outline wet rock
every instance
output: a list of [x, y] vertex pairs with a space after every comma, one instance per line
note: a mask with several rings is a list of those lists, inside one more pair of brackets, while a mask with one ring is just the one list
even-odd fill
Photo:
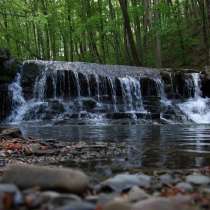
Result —
[[175, 196], [177, 197], [169, 198], [153, 198], [138, 202], [139, 203], [134, 204], [132, 210], [177, 210], [177, 208], [180, 210], [190, 210], [194, 209], [188, 205], [191, 204], [191, 199], [187, 196]]
[[[157, 115], [156, 119], [160, 118], [160, 97], [158, 96], [146, 96], [144, 97], [143, 98], [143, 104], [145, 109], [149, 111], [149, 112], [155, 116], [155, 114]], [[159, 117], [158, 115], [159, 113]], [[153, 119], [155, 119], [154, 117]]]
[[114, 120], [119, 119], [133, 119], [134, 118], [134, 114], [132, 113], [118, 112], [114, 113], [108, 113], [106, 114], [106, 118], [111, 119], [116, 119]]
[[8, 117], [12, 110], [12, 95], [9, 89], [9, 85], [15, 78], [17, 72], [19, 68], [19, 65], [17, 61], [11, 57], [11, 55], [8, 49], [0, 48], [0, 121], [3, 120], [4, 120]]
[[49, 107], [48, 107], [50, 111], [51, 109], [53, 113], [57, 114], [61, 113], [65, 111], [64, 106], [60, 101], [56, 100], [50, 100], [49, 103]]
[[0, 209], [8, 209], [19, 205], [23, 202], [23, 198], [21, 192], [19, 190], [15, 185], [11, 184], [0, 184]]
[[125, 191], [130, 189], [135, 186], [141, 186], [139, 187], [149, 188], [151, 183], [151, 177], [142, 174], [140, 175], [121, 174], [120, 174], [101, 183], [100, 189], [101, 191], [109, 189], [112, 191], [119, 192]]
[[79, 71], [78, 76], [80, 88], [80, 95], [83, 96], [87, 96], [90, 94], [89, 90], [90, 92], [89, 86], [90, 84], [89, 83], [88, 76], [80, 72]]
[[97, 104], [97, 101], [91, 98], [84, 98], [81, 100], [83, 108], [87, 110], [90, 110], [95, 108]]
[[135, 202], [147, 199], [150, 197], [145, 191], [138, 187], [135, 186], [129, 191], [128, 196], [128, 201], [131, 202]]
[[34, 166], [25, 165], [21, 166], [17, 166], [10, 166], [8, 170], [7, 170], [2, 178], [2, 182], [5, 183], [13, 183], [20, 187], [21, 188], [29, 188], [37, 186], [41, 188], [42, 189], [50, 189], [67, 191], [72, 193], [81, 194], [87, 189], [89, 183], [88, 178], [83, 172], [76, 170], [64, 168], [54, 168]]
[[0, 76], [1, 74], [0, 80], [0, 84], [10, 83], [15, 77], [16, 73], [18, 69], [18, 65], [19, 65], [17, 61], [11, 57], [11, 55], [8, 49], [6, 49], [0, 48]]
[[10, 56], [10, 51], [8, 49], [4, 48], [0, 48], [0, 61], [1, 63], [9, 59], [10, 59], [11, 55]]
[[193, 186], [190, 184], [186, 182], [181, 182], [177, 184], [176, 187], [177, 188], [183, 192], [192, 192], [193, 190]]
[[34, 63], [26, 62], [23, 65], [22, 70], [21, 85], [22, 83], [24, 97], [28, 98], [26, 99], [31, 99], [33, 96], [33, 90], [36, 79], [36, 78], [39, 74], [42, 69], [43, 68], [40, 68], [36, 65]]
[[153, 78], [144, 77], [143, 78], [142, 77], [140, 81], [141, 83], [141, 89], [142, 95], [143, 97], [152, 96], [158, 96], [159, 93], [157, 92], [159, 91], [156, 83], [155, 80], [151, 79]]
[[202, 72], [201, 77], [201, 90], [204, 98], [205, 97], [210, 97], [210, 70], [209, 72], [210, 67], [209, 67], [205, 70], [207, 71]]
[[206, 185], [210, 183], [210, 178], [206, 176], [200, 175], [190, 175], [186, 177], [186, 181], [193, 184], [198, 185]]
[[3, 120], [7, 118], [5, 117], [8, 117], [11, 112], [12, 108], [12, 99], [11, 94], [9, 90], [8, 84], [5, 84], [1, 85], [0, 83], [0, 100], [1, 98], [0, 103], [0, 120]]
[[165, 185], [168, 185], [173, 184], [174, 180], [172, 176], [168, 174], [163, 174], [165, 175], [161, 175], [160, 178], [160, 182]]
[[22, 138], [22, 133], [20, 129], [16, 128], [0, 128], [0, 136], [3, 136], [7, 138]]

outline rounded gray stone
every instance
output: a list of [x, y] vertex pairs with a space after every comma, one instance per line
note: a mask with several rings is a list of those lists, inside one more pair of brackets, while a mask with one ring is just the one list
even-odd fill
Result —
[[191, 183], [197, 185], [208, 185], [210, 182], [210, 178], [208, 176], [200, 175], [189, 175], [186, 177], [186, 181], [189, 183]]
[[177, 184], [176, 187], [177, 188], [182, 191], [185, 192], [192, 192], [193, 190], [193, 186], [189, 183], [185, 182], [181, 182]]
[[20, 165], [16, 166], [10, 166], [3, 176], [2, 178], [2, 182], [5, 183], [13, 183], [19, 187], [25, 189], [35, 187], [40, 187], [41, 189], [50, 190], [58, 190], [67, 191], [73, 193], [80, 194], [84, 192], [88, 187], [89, 184], [89, 180], [87, 176], [82, 172], [81, 171], [67, 168], [49, 167], [34, 166], [24, 165]]

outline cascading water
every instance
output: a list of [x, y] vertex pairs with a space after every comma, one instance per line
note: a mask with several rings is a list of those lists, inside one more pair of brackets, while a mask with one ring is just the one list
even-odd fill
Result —
[[13, 109], [12, 113], [9, 118], [9, 120], [10, 122], [22, 120], [18, 117], [21, 116], [25, 111], [25, 106], [26, 102], [22, 94], [22, 88], [20, 83], [21, 77], [20, 73], [18, 73], [16, 77], [14, 82], [13, 83], [9, 85], [9, 90], [12, 94], [12, 105]]
[[[40, 69], [40, 73], [36, 76], [33, 88], [33, 93], [31, 99], [25, 101], [21, 85], [21, 76], [19, 73], [16, 80], [10, 86], [11, 91], [13, 94], [13, 112], [9, 119], [10, 122], [16, 122], [32, 120], [64, 119], [70, 118], [81, 117], [95, 118], [96, 116], [100, 118], [108, 113], [117, 113], [126, 112], [135, 114], [137, 112], [145, 112], [142, 100], [140, 80], [130, 76], [123, 77], [101, 76], [95, 73], [88, 74], [88, 72], [80, 72], [76, 70], [54, 69], [50, 69], [48, 65], [46, 65]], [[120, 90], [117, 92], [115, 80], [120, 81]]]
[[206, 124], [210, 123], [210, 102], [209, 98], [202, 98], [201, 95], [201, 89], [200, 82], [201, 84], [200, 78], [200, 74], [198, 73], [192, 73], [192, 77], [194, 84], [194, 97], [183, 103], [181, 103], [178, 105], [179, 107], [182, 111], [188, 118], [190, 120], [191, 120], [196, 123], [202, 124]]
[[[184, 84], [177, 86], [174, 82], [181, 78], [179, 76], [170, 74], [167, 84], [159, 73], [151, 69], [136, 69], [136, 67], [108, 66], [104, 65], [77, 63], [29, 61], [27, 61], [25, 65], [35, 65], [37, 74], [27, 83], [28, 66], [24, 72], [24, 66], [22, 73], [17, 75], [16, 80], [11, 84], [9, 89], [12, 93], [13, 105], [13, 111], [11, 115], [8, 119], [11, 122], [17, 122], [35, 120], [65, 120], [77, 118], [99, 119], [104, 118], [119, 119], [122, 117], [128, 117], [134, 119], [145, 119], [144, 116], [155, 116], [155, 119], [160, 119], [166, 123], [177, 122], [182, 122], [186, 119], [189, 121], [197, 123], [210, 123], [210, 100], [202, 97], [200, 85], [200, 73], [189, 73], [180, 81]], [[169, 97], [167, 90], [168, 84], [171, 88], [171, 92], [176, 96], [179, 94], [186, 98], [184, 102], [180, 102], [181, 96], [179, 100]], [[182, 85], [186, 90], [181, 90]], [[184, 96], [193, 96], [188, 98]], [[30, 83], [31, 89], [28, 88]]]

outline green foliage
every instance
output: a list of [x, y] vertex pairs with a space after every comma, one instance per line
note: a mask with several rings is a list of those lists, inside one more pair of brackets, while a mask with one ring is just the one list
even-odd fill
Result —
[[[126, 34], [122, 12], [118, 0], [38, 0], [0, 0], [0, 46], [9, 48], [16, 57], [23, 59], [35, 59], [33, 58], [45, 59], [81, 61], [101, 62], [105, 63], [132, 64], [129, 60], [131, 53], [129, 46], [125, 40]], [[159, 39], [162, 66], [196, 66], [201, 64], [196, 55], [195, 51], [201, 54], [205, 52], [206, 44], [204, 40], [204, 24], [210, 22], [210, 20], [203, 20], [201, 5], [198, 0], [189, 1], [183, 0], [166, 1], [164, 0], [141, 0], [127, 0], [129, 17], [135, 43], [144, 66], [155, 66], [157, 58], [157, 39]], [[205, 8], [205, 18], [208, 19], [208, 8]]]

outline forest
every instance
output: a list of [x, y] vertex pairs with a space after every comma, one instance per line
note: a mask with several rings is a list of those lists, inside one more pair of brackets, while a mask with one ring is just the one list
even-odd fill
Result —
[[210, 63], [210, 0], [75, 0], [0, 0], [0, 46], [11, 50], [12, 54], [19, 59], [35, 59], [54, 60], [77, 61], [91, 62], [107, 64], [122, 64], [140, 66], [169, 67], [204, 67]]

